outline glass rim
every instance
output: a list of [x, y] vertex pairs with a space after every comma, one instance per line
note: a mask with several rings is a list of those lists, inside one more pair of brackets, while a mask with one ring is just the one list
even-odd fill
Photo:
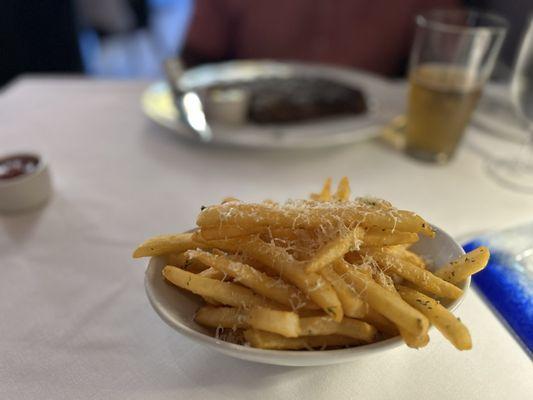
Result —
[[[476, 9], [449, 9], [444, 8], [440, 9], [434, 9], [420, 13], [416, 17], [416, 25], [419, 27], [428, 28], [447, 33], [466, 34], [476, 34], [482, 31], [490, 31], [495, 34], [500, 33], [505, 33], [509, 26], [509, 22], [503, 17], [495, 13], [487, 12]], [[479, 26], [463, 26], [447, 22], [439, 21], [439, 18], [446, 15], [469, 15], [483, 18], [487, 20], [487, 24]]]

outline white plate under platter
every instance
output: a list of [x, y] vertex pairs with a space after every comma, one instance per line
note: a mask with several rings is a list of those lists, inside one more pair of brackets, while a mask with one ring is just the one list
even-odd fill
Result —
[[[317, 148], [342, 145], [368, 139], [379, 135], [379, 129], [384, 123], [384, 119], [380, 115], [380, 105], [374, 93], [374, 84], [383, 85], [383, 80], [373, 75], [341, 68], [321, 65], [297, 63], [285, 63], [270, 61], [233, 61], [216, 64], [210, 64], [188, 70], [182, 75], [180, 83], [185, 90], [195, 90], [208, 87], [215, 84], [242, 81], [248, 81], [268, 77], [310, 76], [334, 80], [363, 91], [369, 108], [368, 112], [360, 116], [322, 119], [303, 123], [276, 125], [260, 125], [246, 124], [242, 126], [231, 126], [211, 123], [214, 134], [213, 140], [207, 143], [213, 145], [273, 149]], [[192, 140], [196, 139], [180, 124], [178, 112], [174, 106], [170, 88], [166, 82], [161, 81], [151, 84], [143, 93], [141, 101], [143, 112], [155, 123], [174, 132], [177, 136]]]
[[[234, 344], [217, 339], [210, 334], [209, 330], [197, 324], [193, 318], [197, 309], [203, 305], [203, 301], [200, 297], [172, 285], [164, 280], [161, 272], [165, 265], [164, 257], [153, 257], [148, 265], [145, 276], [145, 289], [151, 305], [164, 322], [181, 334], [196, 342], [209, 347], [224, 354], [237, 358], [267, 364], [293, 366], [311, 366], [335, 364], [354, 360], [363, 357], [386, 351], [403, 345], [403, 341], [398, 337], [367, 345], [342, 349], [315, 351], [307, 351], [265, 350]], [[434, 265], [441, 266], [464, 254], [463, 248], [446, 233], [435, 227], [436, 237], [432, 239], [422, 236], [419, 242], [412, 246], [413, 251], [434, 261]], [[454, 301], [442, 302], [450, 311], [456, 309], [462, 301], [470, 284], [470, 277], [460, 285], [464, 292], [462, 297]]]

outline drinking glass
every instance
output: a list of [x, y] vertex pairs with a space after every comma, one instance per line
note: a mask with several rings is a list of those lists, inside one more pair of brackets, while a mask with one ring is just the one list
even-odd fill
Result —
[[416, 34], [410, 57], [409, 76], [410, 87], [408, 98], [406, 149], [407, 154], [424, 161], [444, 163], [450, 160], [453, 156], [480, 96], [484, 85], [491, 73], [500, 50], [507, 28], [506, 20], [496, 15], [470, 10], [433, 10], [416, 17]]
[[489, 165], [489, 170], [494, 178], [504, 184], [518, 191], [529, 192], [533, 192], [533, 17], [530, 17], [514, 68], [511, 80], [511, 97], [513, 106], [518, 116], [528, 128], [529, 135], [525, 139], [526, 143], [521, 148], [517, 154], [512, 154], [508, 159], [494, 159]]

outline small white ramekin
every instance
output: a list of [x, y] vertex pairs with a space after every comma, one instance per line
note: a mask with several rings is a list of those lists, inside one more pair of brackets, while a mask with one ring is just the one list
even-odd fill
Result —
[[34, 208], [46, 202], [51, 195], [52, 189], [50, 174], [48, 165], [41, 155], [33, 152], [17, 152], [19, 153], [7, 154], [0, 157], [0, 162], [5, 159], [20, 156], [27, 156], [36, 158], [38, 160], [36, 170], [28, 174], [25, 174], [11, 178], [4, 179], [0, 179], [0, 212], [14, 212]]
[[218, 90], [213, 92], [204, 100], [205, 104], [207, 117], [213, 121], [228, 125], [241, 125], [246, 121], [249, 104], [249, 93], [243, 89], [226, 89], [224, 90]]

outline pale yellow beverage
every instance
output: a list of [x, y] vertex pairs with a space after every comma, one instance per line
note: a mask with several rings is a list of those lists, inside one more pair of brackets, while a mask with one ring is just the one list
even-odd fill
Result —
[[446, 162], [452, 157], [475, 108], [481, 93], [481, 83], [471, 74], [455, 66], [433, 63], [429, 63], [420, 66], [411, 72], [407, 119], [407, 130], [406, 151], [411, 155], [419, 159], [436, 162]]

